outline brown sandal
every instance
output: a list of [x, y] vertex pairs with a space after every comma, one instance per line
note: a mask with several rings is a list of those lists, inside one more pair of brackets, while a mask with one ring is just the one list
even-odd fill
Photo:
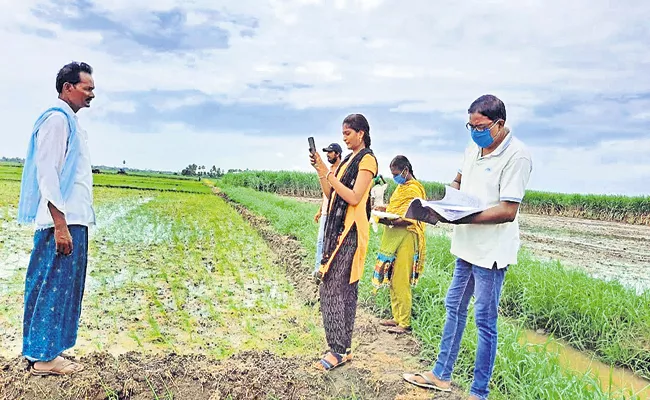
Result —
[[389, 333], [396, 334], [407, 334], [411, 333], [411, 328], [409, 327], [406, 328], [401, 326], [397, 326], [387, 329], [388, 334]]
[[83, 364], [77, 363], [64, 358], [60, 356], [55, 362], [50, 369], [46, 370], [41, 370], [36, 368], [34, 362], [31, 366], [30, 373], [35, 376], [64, 375], [70, 375], [76, 373], [81, 372], [84, 368]]
[[393, 319], [385, 320], [385, 319], [379, 321], [379, 325], [389, 327], [394, 327], [398, 326], [397, 322]]

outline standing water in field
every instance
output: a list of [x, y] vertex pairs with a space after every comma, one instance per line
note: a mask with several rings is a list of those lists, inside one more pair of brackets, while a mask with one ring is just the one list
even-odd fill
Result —
[[531, 351], [540, 346], [547, 352], [558, 355], [559, 364], [566, 370], [589, 375], [598, 379], [603, 392], [622, 393], [628, 396], [630, 392], [642, 399], [650, 399], [650, 381], [644, 379], [636, 375], [631, 371], [627, 369], [615, 367], [611, 367], [591, 357], [586, 353], [576, 350], [567, 344], [563, 343], [544, 334], [541, 334], [531, 330], [523, 330], [519, 339], [520, 343], [529, 345]]

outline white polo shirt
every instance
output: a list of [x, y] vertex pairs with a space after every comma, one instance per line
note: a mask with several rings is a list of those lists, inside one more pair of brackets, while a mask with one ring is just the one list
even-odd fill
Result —
[[[479, 197], [490, 207], [497, 206], [501, 201], [522, 202], [532, 169], [532, 158], [524, 144], [509, 133], [496, 150], [483, 158], [480, 148], [472, 142], [465, 151], [461, 170], [458, 171], [462, 174], [460, 191]], [[517, 263], [517, 256], [520, 245], [518, 213], [514, 221], [500, 224], [468, 224], [455, 226], [452, 238], [451, 253], [456, 256], [474, 265], [486, 268], [492, 268], [495, 262], [499, 269]]]

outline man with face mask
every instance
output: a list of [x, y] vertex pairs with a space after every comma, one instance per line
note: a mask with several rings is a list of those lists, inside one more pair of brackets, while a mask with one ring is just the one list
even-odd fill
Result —
[[[316, 274], [320, 268], [322, 255], [324, 230], [328, 209], [328, 199], [324, 194], [321, 207], [314, 217], [314, 221], [319, 224], [319, 233], [318, 235], [314, 274]], [[323, 149], [326, 154], [328, 162], [331, 164], [330, 170], [334, 173], [336, 172], [341, 162], [342, 149], [340, 145], [336, 143], [331, 143], [329, 146]]]
[[444, 391], [450, 391], [451, 377], [466, 323], [468, 306], [473, 295], [475, 299], [475, 319], [478, 329], [478, 339], [473, 382], [470, 389], [470, 400], [487, 399], [489, 392], [488, 388], [493, 370], [497, 348], [497, 324], [498, 308], [504, 277], [509, 265], [516, 264], [520, 243], [518, 219], [519, 205], [523, 199], [532, 169], [532, 158], [524, 144], [514, 136], [506, 126], [506, 111], [504, 103], [494, 95], [484, 95], [475, 100], [468, 109], [469, 121], [466, 126], [474, 143], [466, 149], [462, 165], [451, 186], [461, 191], [480, 198], [491, 207], [484, 211], [452, 222], [445, 220], [430, 209], [428, 221], [448, 222], [456, 225], [452, 239], [451, 253], [457, 257], [454, 273], [446, 298], [446, 319], [437, 360], [433, 370], [418, 374], [405, 374], [403, 378], [414, 385]]
[[76, 340], [86, 275], [88, 243], [88, 227], [95, 224], [95, 215], [92, 205], [92, 174], [87, 134], [79, 124], [76, 113], [81, 109], [89, 106], [94, 97], [94, 81], [92, 77], [92, 68], [87, 64], [74, 62], [64, 66], [57, 75], [56, 82], [58, 100], [38, 118], [32, 131], [22, 177], [18, 217], [18, 223], [35, 223], [34, 245], [26, 275], [24, 301], [23, 340], [23, 355], [30, 363], [30, 372], [35, 375], [67, 375], [82, 371], [83, 365], [62, 357], [62, 352], [74, 346]]

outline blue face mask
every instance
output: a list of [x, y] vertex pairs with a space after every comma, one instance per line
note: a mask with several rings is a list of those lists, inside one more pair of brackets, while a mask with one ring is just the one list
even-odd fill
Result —
[[493, 144], [494, 140], [491, 135], [489, 128], [482, 131], [474, 130], [476, 129], [471, 129], [471, 136], [473, 140], [478, 146], [482, 148], [486, 148]]
[[399, 185], [402, 185], [406, 183], [406, 178], [401, 174], [405, 171], [401, 171], [403, 172], [393, 177], [394, 181]]

